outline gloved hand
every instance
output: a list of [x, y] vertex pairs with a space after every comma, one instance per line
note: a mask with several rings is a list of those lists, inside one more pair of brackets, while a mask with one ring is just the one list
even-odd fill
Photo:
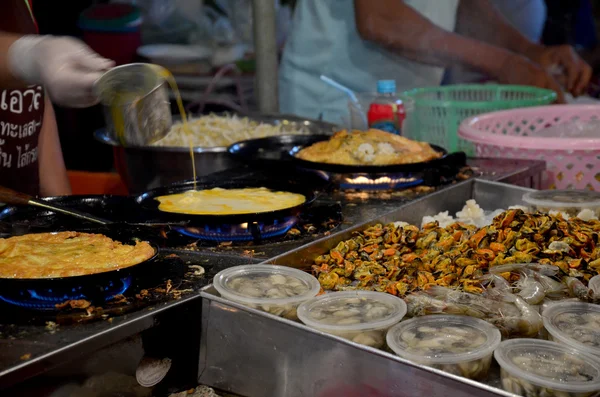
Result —
[[60, 105], [79, 108], [93, 105], [100, 100], [93, 95], [92, 89], [94, 82], [108, 69], [115, 65], [113, 61], [103, 58], [81, 41], [70, 37], [65, 37], [26, 35], [14, 42], [8, 50], [8, 67], [12, 74], [30, 84], [39, 84], [44, 86], [53, 102]]

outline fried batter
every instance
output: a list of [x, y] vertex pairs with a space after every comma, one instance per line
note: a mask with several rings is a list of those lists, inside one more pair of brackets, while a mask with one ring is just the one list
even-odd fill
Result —
[[309, 161], [323, 163], [349, 165], [388, 165], [405, 164], [429, 161], [441, 157], [442, 153], [436, 151], [427, 143], [413, 141], [403, 137], [383, 131], [370, 128], [368, 131], [340, 131], [335, 134], [327, 141], [318, 142], [302, 150], [297, 154], [298, 158]]
[[0, 239], [0, 278], [34, 279], [79, 276], [99, 273], [126, 268], [140, 263], [151, 258], [155, 253], [154, 249], [148, 242], [137, 242], [134, 246], [115, 241], [104, 235], [66, 231], [67, 232], [28, 234], [4, 239]]

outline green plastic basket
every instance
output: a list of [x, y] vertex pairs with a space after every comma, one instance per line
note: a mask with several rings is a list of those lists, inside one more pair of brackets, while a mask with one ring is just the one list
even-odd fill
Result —
[[464, 119], [481, 114], [501, 110], [546, 105], [556, 101], [556, 93], [551, 90], [525, 86], [511, 85], [474, 84], [470, 85], [454, 85], [413, 89], [401, 94], [414, 100], [414, 108], [408, 113], [404, 125], [403, 134], [412, 139], [428, 142], [443, 147], [451, 152], [462, 151], [471, 156], [475, 153], [473, 144], [458, 137], [457, 131], [460, 124]]

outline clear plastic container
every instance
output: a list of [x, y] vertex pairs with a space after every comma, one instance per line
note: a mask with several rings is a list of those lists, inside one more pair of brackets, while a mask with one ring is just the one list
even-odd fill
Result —
[[498, 346], [501, 340], [500, 331], [492, 325], [482, 320], [468, 316], [454, 315], [430, 315], [415, 318], [402, 322], [389, 330], [386, 338], [388, 346], [399, 356], [416, 363], [425, 365], [471, 379], [482, 380], [486, 378], [488, 374], [494, 349]]
[[353, 341], [360, 344], [377, 348], [384, 347], [386, 331], [401, 320], [406, 313], [407, 309], [406, 303], [400, 298], [382, 292], [366, 291], [345, 291], [343, 292], [332, 292], [303, 303], [298, 309], [298, 317], [303, 323], [312, 328]]
[[555, 342], [535, 339], [513, 339], [502, 342], [493, 355], [501, 368], [501, 377], [504, 390], [527, 397], [545, 396], [550, 397], [589, 397], [598, 395], [600, 391], [600, 359], [584, 352]]
[[228, 268], [218, 273], [213, 280], [214, 286], [222, 297], [265, 312], [292, 320], [297, 320], [297, 307], [303, 302], [316, 296], [320, 290], [320, 285], [317, 279], [304, 271], [288, 267], [272, 265], [245, 265]]
[[544, 325], [549, 335], [549, 339], [587, 352], [600, 357], [600, 305], [592, 304], [581, 302], [559, 302], [551, 305], [546, 308], [543, 313], [543, 317]]
[[543, 190], [541, 191], [529, 192], [523, 195], [523, 199], [531, 208], [534, 211], [547, 212], [559, 212], [570, 217], [579, 217], [587, 221], [592, 217], [597, 218], [600, 214], [600, 192], [585, 190]]

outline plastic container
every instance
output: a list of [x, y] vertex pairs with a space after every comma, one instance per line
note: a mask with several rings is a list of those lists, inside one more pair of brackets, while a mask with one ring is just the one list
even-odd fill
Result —
[[551, 305], [544, 310], [543, 315], [544, 325], [549, 335], [549, 339], [562, 344], [585, 351], [596, 356], [600, 357], [600, 305], [592, 304], [581, 302], [559, 302]]
[[401, 99], [396, 96], [396, 84], [394, 80], [380, 80], [377, 84], [377, 91], [378, 95], [370, 105], [367, 113], [367, 117], [369, 128], [379, 129], [394, 134], [401, 135], [402, 125], [405, 118], [405, 113], [403, 104]]
[[411, 319], [403, 322], [390, 329], [386, 337], [388, 346], [399, 356], [416, 363], [425, 365], [471, 379], [480, 380], [485, 379], [488, 374], [494, 349], [498, 346], [501, 340], [500, 331], [492, 325], [482, 320], [468, 316], [452, 315], [429, 315]]
[[400, 298], [382, 292], [366, 291], [346, 291], [329, 293], [303, 303], [298, 309], [298, 317], [303, 323], [312, 328], [353, 341], [360, 344], [377, 348], [383, 347], [385, 343], [385, 335], [387, 330], [401, 320], [406, 313], [407, 309], [406, 303]]
[[523, 195], [523, 201], [529, 205], [532, 211], [549, 212], [553, 211], [560, 212], [570, 217], [577, 217], [578, 215], [586, 220], [590, 216], [598, 217], [600, 214], [600, 192], [585, 190], [547, 190], [541, 191], [529, 192]]
[[414, 114], [406, 122], [404, 135], [408, 138], [432, 143], [445, 148], [449, 151], [463, 151], [471, 156], [476, 152], [473, 144], [459, 137], [457, 133], [460, 123], [467, 118], [492, 111], [550, 104], [556, 100], [556, 95], [553, 91], [526, 86], [487, 84], [473, 84], [471, 85], [454, 85], [414, 89], [402, 94], [415, 100]]
[[269, 265], [246, 265], [228, 268], [220, 272], [214, 277], [213, 282], [215, 288], [223, 298], [278, 316], [297, 321], [297, 307], [303, 302], [316, 296], [320, 290], [320, 285], [317, 279], [304, 271], [283, 266]]
[[530, 136], [531, 133], [548, 127], [576, 121], [597, 123], [600, 118], [600, 105], [555, 105], [490, 113], [466, 120], [460, 125], [459, 136], [475, 145], [476, 157], [513, 159], [544, 160], [547, 168], [542, 177], [542, 189], [583, 189], [600, 191], [600, 163], [598, 159], [600, 152], [600, 138], [582, 138], [540, 137]]
[[95, 5], [83, 11], [79, 19], [78, 24], [83, 32], [83, 40], [95, 51], [99, 54], [107, 58], [115, 61], [117, 65], [121, 65], [134, 62], [137, 48], [141, 45], [141, 36], [140, 27], [142, 22], [141, 11], [136, 7], [131, 5], [114, 3], [116, 4], [101, 4]]
[[504, 390], [526, 397], [542, 396], [553, 397], [589, 397], [598, 395], [600, 391], [600, 360], [593, 356], [582, 351], [553, 342], [535, 339], [513, 339], [502, 342], [493, 354], [501, 369], [501, 379]]

